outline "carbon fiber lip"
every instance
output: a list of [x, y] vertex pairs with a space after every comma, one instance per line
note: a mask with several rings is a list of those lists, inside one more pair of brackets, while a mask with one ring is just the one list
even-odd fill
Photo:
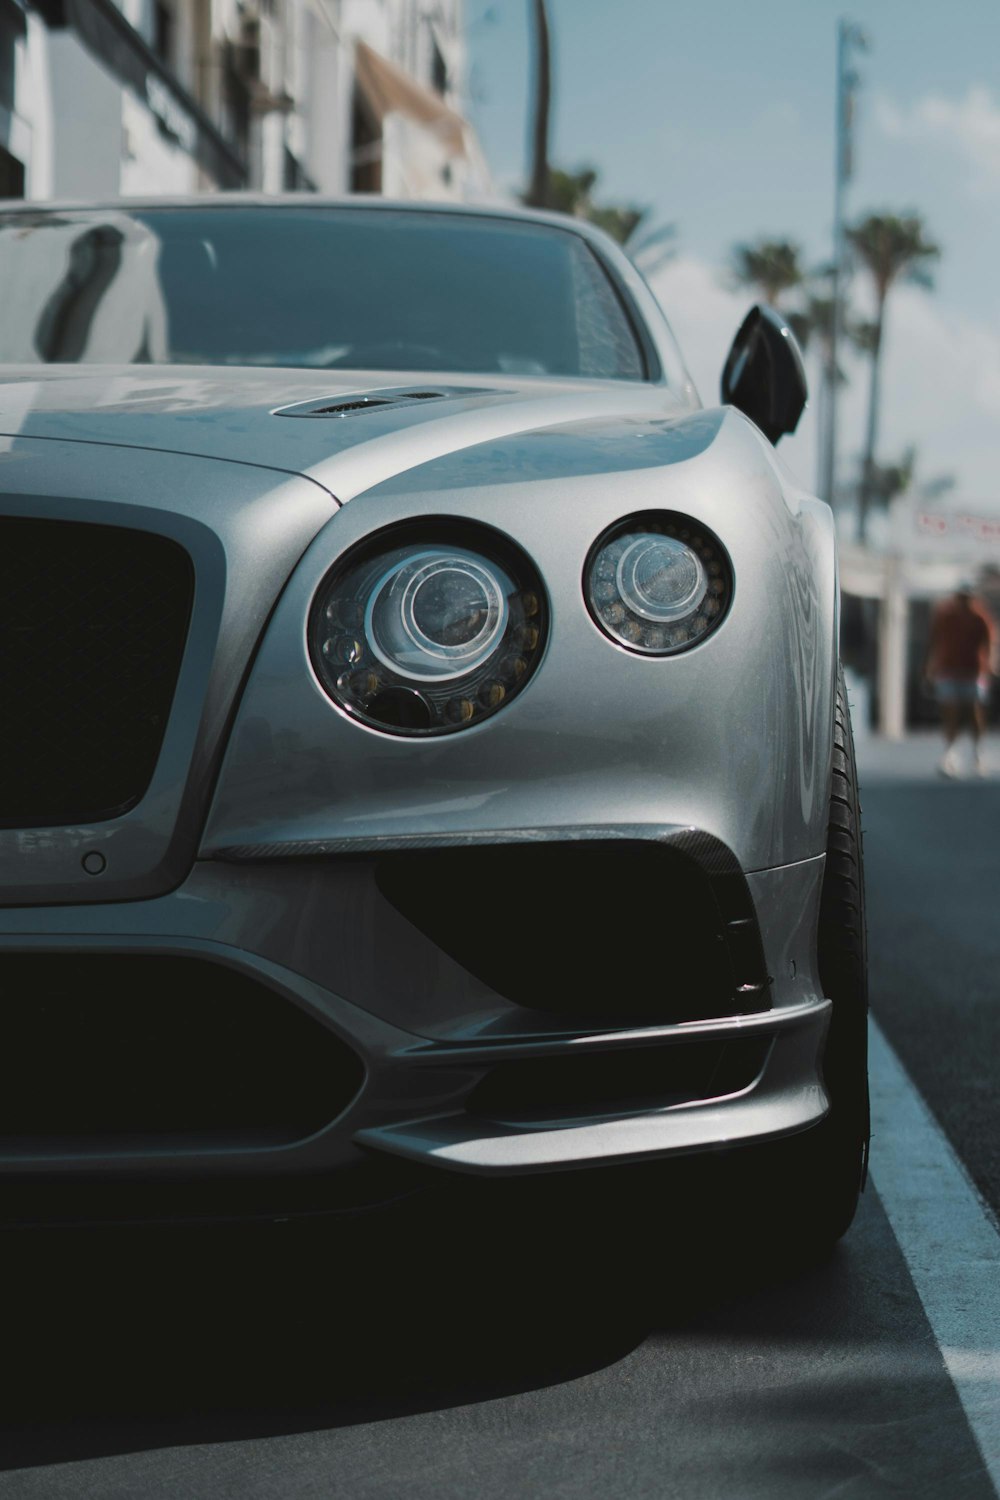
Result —
[[572, 825], [447, 833], [383, 835], [231, 845], [214, 851], [206, 858], [221, 862], [248, 862], [262, 860], [283, 860], [358, 854], [375, 855], [385, 852], [498, 845], [612, 840], [631, 841], [649, 841], [668, 844], [691, 856], [710, 874], [740, 871], [735, 857], [721, 841], [693, 827], [677, 825], [617, 824], [613, 825]]
[[492, 1064], [511, 1059], [541, 1058], [550, 1056], [654, 1047], [680, 1046], [708, 1038], [734, 1038], [747, 1035], [759, 1035], [771, 1038], [783, 1032], [814, 1024], [818, 1017], [829, 1015], [832, 1009], [831, 1001], [823, 996], [799, 1004], [748, 1014], [736, 1014], [714, 1019], [582, 1034], [578, 1031], [494, 1040], [484, 1043], [436, 1040], [402, 1047], [393, 1055], [405, 1061], [440, 1066]]
[[549, 1120], [485, 1118], [459, 1109], [361, 1129], [354, 1136], [355, 1143], [399, 1158], [444, 1169], [487, 1176], [578, 1168], [647, 1157], [713, 1151], [743, 1142], [792, 1135], [815, 1124], [827, 1113], [829, 1102], [817, 1072], [819, 1053], [829, 1020], [829, 1000], [796, 1007], [785, 1017], [779, 1011], [753, 1020], [773, 1038], [763, 1070], [753, 1084], [728, 1097], [690, 1102], [631, 1114], [573, 1115]]

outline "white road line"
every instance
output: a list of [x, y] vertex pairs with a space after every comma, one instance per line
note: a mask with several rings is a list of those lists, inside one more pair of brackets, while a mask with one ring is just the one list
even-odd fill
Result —
[[875, 1020], [870, 1029], [873, 1130], [871, 1174], [982, 1455], [995, 1490], [1000, 1496], [1000, 1232], [951, 1147]]

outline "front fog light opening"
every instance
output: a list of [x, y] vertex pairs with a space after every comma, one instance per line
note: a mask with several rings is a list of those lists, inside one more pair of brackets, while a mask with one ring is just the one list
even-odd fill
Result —
[[685, 516], [670, 512], [650, 512], [628, 518], [603, 535], [591, 550], [584, 572], [584, 595], [595, 624], [615, 643], [637, 654], [661, 656], [676, 654], [702, 642], [722, 622], [731, 601], [733, 589], [731, 564], [721, 543], [707, 528]]
[[321, 685], [338, 706], [370, 727], [396, 735], [425, 736], [455, 732], [489, 717], [508, 703], [530, 678], [543, 653], [547, 624], [545, 597], [535, 568], [513, 543], [490, 529], [461, 522], [432, 520], [393, 527], [354, 549], [329, 573], [317, 593], [309, 623], [309, 653]]

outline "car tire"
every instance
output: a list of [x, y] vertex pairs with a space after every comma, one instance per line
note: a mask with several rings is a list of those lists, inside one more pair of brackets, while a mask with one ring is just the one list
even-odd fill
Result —
[[785, 1140], [735, 1153], [730, 1161], [745, 1208], [751, 1210], [771, 1243], [795, 1252], [819, 1253], [829, 1248], [850, 1228], [866, 1181], [869, 1139], [867, 943], [860, 802], [850, 713], [842, 669], [838, 666], [826, 859], [817, 932], [818, 971], [823, 993], [833, 1004], [823, 1060], [823, 1078], [831, 1107], [821, 1123]]
[[867, 1177], [870, 1124], [868, 1069], [868, 986], [867, 935], [860, 798], [850, 713], [842, 669], [838, 664], [831, 799], [826, 861], [818, 927], [818, 970], [824, 994], [832, 1001], [831, 1025], [824, 1056], [824, 1077], [832, 1108], [823, 1124], [835, 1143], [833, 1151], [842, 1178], [840, 1218], [844, 1221], [833, 1237], [838, 1237], [850, 1224]]
[[530, 1223], [536, 1242], [577, 1247], [571, 1258], [561, 1260], [563, 1279], [575, 1261], [579, 1276], [592, 1276], [595, 1259], [607, 1268], [624, 1255], [637, 1277], [648, 1263], [663, 1267], [665, 1210], [685, 1230], [667, 1238], [675, 1254], [686, 1250], [700, 1266], [714, 1264], [721, 1247], [739, 1244], [741, 1261], [750, 1267], [823, 1254], [848, 1230], [866, 1179], [870, 1127], [867, 1069], [867, 954], [860, 804], [850, 714], [842, 672], [838, 667], [826, 859], [817, 932], [819, 979], [833, 1006], [822, 1071], [831, 1109], [819, 1124], [791, 1137], [714, 1153], [502, 1183], [450, 1183], [466, 1239], [471, 1225], [479, 1226], [481, 1250], [508, 1257]]

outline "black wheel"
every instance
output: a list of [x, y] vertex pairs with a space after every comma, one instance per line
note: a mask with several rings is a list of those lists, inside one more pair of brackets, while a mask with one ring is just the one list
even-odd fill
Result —
[[825, 867], [818, 927], [818, 969], [824, 995], [832, 1001], [831, 1021], [823, 1061], [823, 1075], [831, 1107], [825, 1119], [801, 1134], [762, 1148], [749, 1148], [743, 1168], [737, 1152], [731, 1161], [743, 1194], [751, 1194], [765, 1234], [795, 1250], [818, 1251], [833, 1245], [851, 1225], [866, 1178], [870, 1125], [867, 1067], [867, 946], [860, 806], [853, 738], [842, 669], [838, 667], [834, 730], [832, 778]]
[[[483, 1241], [497, 1250], [513, 1233], [515, 1245], [528, 1223], [537, 1242], [575, 1245], [576, 1270], [590, 1276], [595, 1255], [604, 1257], [606, 1266], [625, 1253], [636, 1276], [663, 1255], [665, 1222], [671, 1247], [693, 1246], [707, 1266], [723, 1246], [730, 1257], [735, 1244], [746, 1265], [820, 1253], [833, 1245], [851, 1225], [865, 1180], [870, 1129], [867, 1066], [867, 952], [860, 810], [853, 740], [842, 670], [838, 670], [826, 860], [818, 927], [818, 969], [823, 992], [832, 1002], [832, 1015], [822, 1066], [831, 1109], [820, 1123], [787, 1139], [737, 1147], [731, 1151], [497, 1184], [456, 1184], [466, 1228], [480, 1218], [471, 1195], [479, 1192], [490, 1228]], [[669, 1224], [684, 1226], [674, 1237], [669, 1234]]]
[[831, 1024], [824, 1057], [824, 1078], [832, 1106], [825, 1120], [801, 1139], [802, 1146], [815, 1153], [816, 1173], [825, 1180], [824, 1207], [812, 1206], [821, 1239], [832, 1243], [851, 1225], [866, 1178], [870, 1129], [868, 1074], [868, 1008], [867, 941], [860, 801], [851, 722], [842, 669], [838, 666], [831, 795], [826, 865], [822, 891], [818, 933], [819, 974], [825, 995], [832, 1001]]

